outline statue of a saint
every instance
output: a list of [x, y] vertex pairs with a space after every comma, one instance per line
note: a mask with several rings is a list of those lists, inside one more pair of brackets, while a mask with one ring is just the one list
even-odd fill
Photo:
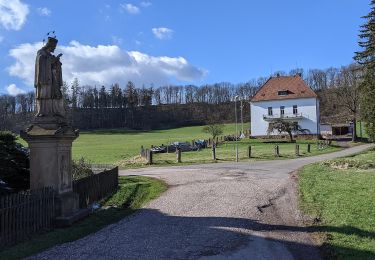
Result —
[[36, 117], [61, 118], [65, 118], [65, 114], [66, 114], [63, 97], [61, 90], [61, 86], [63, 85], [62, 76], [62, 72], [60, 58], [62, 54], [55, 56], [52, 54], [56, 48], [58, 40], [54, 37], [48, 37], [48, 41], [37, 53], [35, 65], [35, 80], [36, 96], [37, 112]]

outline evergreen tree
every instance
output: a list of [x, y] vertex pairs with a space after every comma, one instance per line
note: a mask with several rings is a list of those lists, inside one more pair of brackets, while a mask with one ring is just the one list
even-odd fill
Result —
[[78, 106], [78, 95], [80, 91], [79, 82], [77, 78], [74, 78], [74, 79], [71, 85], [71, 103], [73, 108], [77, 108]]
[[125, 94], [128, 106], [131, 108], [133, 108], [137, 106], [138, 104], [138, 94], [135, 88], [135, 86], [133, 82], [129, 81], [126, 86], [125, 90]]
[[370, 13], [362, 18], [366, 20], [365, 24], [361, 26], [359, 37], [360, 39], [358, 43], [363, 50], [355, 53], [354, 59], [360, 64], [364, 65], [366, 69], [375, 69], [375, 0], [372, 0], [370, 5], [372, 6]]
[[99, 108], [99, 93], [96, 87], [95, 87], [93, 91], [94, 99], [94, 106], [95, 108]]
[[362, 120], [366, 123], [367, 128], [367, 132], [371, 140], [375, 140], [375, 95], [375, 0], [372, 0], [370, 6], [371, 4], [371, 9], [369, 14], [363, 17], [367, 22], [361, 26], [359, 37], [360, 38], [359, 45], [362, 49], [361, 51], [355, 53], [354, 59], [360, 64], [364, 66], [365, 74], [364, 79], [361, 85], [361, 89], [362, 95], [360, 103], [361, 115]]
[[105, 86], [103, 86], [100, 88], [99, 95], [99, 106], [100, 108], [104, 108], [108, 107], [108, 104], [107, 95], [108, 97]]

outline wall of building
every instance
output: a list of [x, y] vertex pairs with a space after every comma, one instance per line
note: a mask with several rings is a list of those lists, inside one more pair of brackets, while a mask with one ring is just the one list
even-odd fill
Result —
[[[297, 122], [303, 128], [309, 130], [311, 134], [319, 134], [319, 114], [318, 109], [319, 103], [316, 98], [303, 98], [299, 99], [274, 100], [266, 101], [251, 102], [250, 108], [251, 114], [251, 136], [262, 136], [267, 135], [267, 131], [269, 123], [270, 122], [263, 119], [263, 115], [268, 115], [268, 107], [273, 107], [273, 116], [280, 116], [280, 106], [284, 106], [285, 116], [289, 115], [293, 115], [293, 105], [297, 105], [298, 113], [302, 113], [303, 118], [299, 119], [291, 120]], [[276, 132], [271, 134], [277, 134]]]

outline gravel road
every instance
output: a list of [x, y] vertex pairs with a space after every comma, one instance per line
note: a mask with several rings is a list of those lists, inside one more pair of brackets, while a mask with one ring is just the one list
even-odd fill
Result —
[[334, 153], [311, 157], [288, 160], [260, 161], [241, 163], [222, 163], [161, 168], [152, 168], [121, 171], [120, 175], [143, 175], [164, 179], [170, 186], [169, 190], [134, 214], [93, 234], [76, 241], [57, 246], [30, 258], [33, 259], [196, 259], [320, 259], [319, 251], [309, 235], [309, 229], [302, 225], [302, 217], [297, 208], [296, 184], [294, 173], [301, 166], [314, 162], [360, 152], [373, 146], [371, 145], [362, 145]]

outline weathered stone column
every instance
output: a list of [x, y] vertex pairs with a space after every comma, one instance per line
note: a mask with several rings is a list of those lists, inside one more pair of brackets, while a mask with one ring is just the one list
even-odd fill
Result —
[[79, 208], [79, 195], [73, 192], [72, 181], [72, 161], [71, 157], [72, 143], [78, 136], [78, 131], [67, 125], [46, 125], [34, 123], [25, 131], [21, 131], [21, 137], [28, 143], [30, 151], [30, 189], [37, 189], [49, 186], [54, 188], [56, 195], [55, 216], [66, 217], [73, 215]]

